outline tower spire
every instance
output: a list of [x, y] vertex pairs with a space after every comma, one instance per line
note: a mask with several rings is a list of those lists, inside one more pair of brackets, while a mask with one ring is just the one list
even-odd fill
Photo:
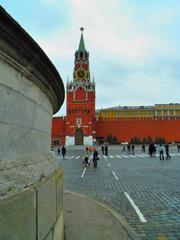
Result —
[[79, 44], [78, 52], [82, 52], [80, 51], [84, 52], [85, 51], [85, 47], [83, 35], [84, 27], [80, 27], [81, 35], [80, 41]]

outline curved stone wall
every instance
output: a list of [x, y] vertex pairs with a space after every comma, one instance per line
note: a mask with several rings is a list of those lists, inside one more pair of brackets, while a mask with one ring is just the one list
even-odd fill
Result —
[[61, 168], [50, 151], [51, 137], [51, 128], [52, 114], [56, 112], [61, 106], [64, 100], [64, 86], [60, 76], [51, 62], [42, 50], [20, 26], [0, 6], [0, 112], [0, 220], [0, 239], [19, 240], [29, 239], [33, 240], [48, 239], [63, 239], [63, 206], [62, 202], [63, 194], [63, 172]]
[[52, 105], [48, 97], [39, 87], [35, 82], [35, 79], [28, 79], [27, 75], [23, 75], [19, 69], [16, 69], [12, 62], [10, 63], [4, 58], [0, 58], [0, 102], [1, 100], [0, 109], [0, 134], [3, 138], [0, 145], [1, 145], [0, 157], [1, 161], [5, 161], [16, 160], [20, 159], [33, 153], [33, 155], [36, 153], [49, 151], [50, 147], [51, 122], [53, 110]]

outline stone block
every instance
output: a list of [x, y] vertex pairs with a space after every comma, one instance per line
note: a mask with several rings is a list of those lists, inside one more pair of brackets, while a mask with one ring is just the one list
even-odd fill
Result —
[[54, 225], [53, 240], [64, 240], [64, 228], [63, 213], [63, 209], [62, 209], [57, 219], [57, 221], [55, 225]]
[[31, 190], [29, 189], [14, 196], [10, 197], [7, 199], [1, 200], [0, 205], [0, 239], [5, 240], [36, 240], [36, 191]]
[[56, 187], [56, 216], [58, 216], [63, 206], [63, 171], [61, 170], [59, 170], [55, 177]]
[[38, 218], [38, 240], [40, 240], [44, 239], [53, 226], [56, 220], [56, 188], [55, 181], [54, 177], [51, 177], [44, 182], [39, 185], [37, 189], [37, 198]]

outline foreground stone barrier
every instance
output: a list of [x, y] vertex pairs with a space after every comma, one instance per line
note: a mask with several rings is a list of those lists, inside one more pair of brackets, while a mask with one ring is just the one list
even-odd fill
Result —
[[51, 138], [51, 122], [53, 113], [57, 112], [61, 106], [64, 100], [64, 86], [60, 76], [51, 62], [42, 50], [22, 28], [7, 13], [4, 9], [0, 7], [0, 239], [5, 240], [60, 240], [64, 239], [63, 207], [63, 172], [61, 168], [50, 151]]

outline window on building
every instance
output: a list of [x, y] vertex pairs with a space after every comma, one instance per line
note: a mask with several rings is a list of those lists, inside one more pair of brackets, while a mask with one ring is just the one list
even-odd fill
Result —
[[81, 50], [80, 54], [80, 58], [84, 57], [83, 56], [83, 52]]
[[58, 139], [54, 139], [53, 141], [53, 145], [59, 145], [59, 140]]
[[82, 119], [81, 118], [77, 118], [76, 121], [77, 126], [80, 127], [82, 122]]

